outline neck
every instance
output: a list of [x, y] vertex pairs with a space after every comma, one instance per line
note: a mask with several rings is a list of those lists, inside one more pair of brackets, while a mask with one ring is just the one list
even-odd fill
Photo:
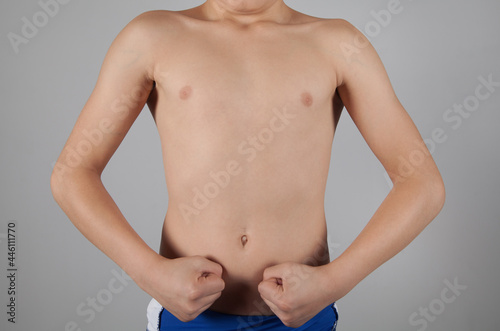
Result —
[[211, 20], [230, 20], [245, 25], [264, 21], [280, 23], [285, 23], [290, 21], [292, 16], [292, 10], [281, 0], [207, 0], [201, 7], [205, 15]]

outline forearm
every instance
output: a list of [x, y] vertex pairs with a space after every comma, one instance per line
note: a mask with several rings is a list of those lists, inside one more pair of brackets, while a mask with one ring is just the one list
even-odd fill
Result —
[[136, 281], [140, 281], [143, 273], [158, 258], [158, 254], [151, 249], [139, 236], [129, 224], [103, 185], [98, 173], [90, 170], [80, 169], [65, 175], [54, 173], [51, 180], [52, 191], [55, 199], [71, 221], [86, 238], [115, 262], [130, 276]]
[[367, 225], [355, 240], [338, 258], [331, 262], [329, 266], [333, 277], [337, 279], [336, 284], [341, 284], [345, 287], [343, 296], [368, 275], [402, 250], [421, 233], [426, 226], [437, 216], [444, 203], [444, 192], [440, 185], [440, 180], [434, 181], [412, 178], [402, 182], [396, 182], [393, 188], [382, 203]]

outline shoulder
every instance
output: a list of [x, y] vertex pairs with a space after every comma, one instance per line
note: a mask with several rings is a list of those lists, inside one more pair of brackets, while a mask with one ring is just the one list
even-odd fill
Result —
[[362, 69], [378, 60], [378, 55], [370, 42], [364, 34], [352, 24], [346, 20], [342, 19], [326, 19], [321, 21], [315, 33], [322, 48], [326, 55], [330, 58], [337, 70], [340, 82], [342, 82], [342, 77], [348, 72], [352, 72], [357, 68]]
[[113, 43], [114, 44], [118, 44], [130, 49], [153, 52], [156, 47], [161, 43], [171, 40], [171, 37], [177, 35], [182, 25], [182, 15], [180, 15], [175, 12], [163, 10], [156, 10], [142, 13], [131, 20], [119, 33]]
[[176, 31], [175, 25], [177, 24], [175, 16], [166, 11], [152, 11], [142, 13], [131, 20], [118, 34], [111, 44], [107, 53], [103, 66], [105, 68], [113, 68], [117, 66], [123, 68], [127, 68], [128, 71], [145, 73], [150, 78], [154, 76], [154, 72], [157, 60], [158, 46], [162, 42], [169, 39], [170, 31]]
[[150, 10], [152, 11], [147, 11], [140, 14], [133, 19], [130, 23], [144, 24], [173, 23], [177, 21], [184, 16], [181, 12], [165, 10]]
[[165, 29], [171, 28], [172, 29], [177, 27], [182, 23], [182, 19], [183, 15], [173, 11], [162, 10], [146, 11], [137, 16], [128, 23], [123, 30], [132, 33], [137, 32], [148, 33], [150, 37], [158, 33], [161, 33], [165, 31]]
[[[317, 31], [326, 42], [330, 42], [330, 45], [338, 45], [342, 42], [351, 41], [354, 39], [366, 39], [362, 33], [351, 23], [344, 19], [321, 19], [317, 25]], [[331, 43], [332, 41], [336, 41], [336, 43]]]
[[343, 49], [351, 47], [365, 48], [369, 45], [368, 39], [353, 25], [345, 19], [327, 19], [317, 18], [304, 25], [308, 27], [305, 30], [307, 37], [313, 40], [326, 52], [336, 56], [343, 52]]
[[132, 19], [123, 29], [121, 33], [133, 38], [141, 38], [145, 41], [152, 41], [156, 42], [168, 40], [169, 37], [177, 35], [181, 31], [188, 26], [189, 17], [177, 11], [159, 10], [150, 11], [144, 12]]

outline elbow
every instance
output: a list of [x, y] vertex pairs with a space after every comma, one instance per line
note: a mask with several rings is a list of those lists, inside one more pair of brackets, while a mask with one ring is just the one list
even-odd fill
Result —
[[394, 192], [408, 190], [407, 193], [414, 198], [412, 198], [418, 206], [421, 211], [426, 214], [426, 219], [428, 219], [429, 223], [440, 213], [444, 206], [446, 198], [446, 192], [443, 180], [439, 172], [430, 174], [428, 173], [408, 178], [404, 181], [399, 181], [394, 184]]
[[90, 185], [95, 185], [97, 180], [100, 182], [100, 172], [94, 169], [89, 169], [78, 167], [73, 168], [56, 163], [56, 165], [51, 173], [50, 182], [50, 188], [54, 199], [62, 208], [62, 204], [84, 188]]
[[59, 204], [63, 195], [64, 185], [63, 172], [62, 170], [57, 168], [57, 164], [56, 166], [53, 170], [50, 179], [50, 187], [52, 195], [55, 201]]
[[440, 213], [443, 208], [445, 204], [446, 198], [446, 194], [445, 189], [443, 184], [442, 186], [439, 190], [439, 192], [435, 194], [434, 203], [435, 201], [436, 207], [436, 216]]
[[444, 183], [442, 178], [440, 174], [436, 175], [438, 176], [433, 176], [432, 179], [428, 179], [424, 185], [425, 189], [426, 203], [428, 207], [429, 213], [433, 214], [433, 218], [439, 214], [443, 208], [445, 204], [446, 198], [446, 191]]
[[52, 195], [55, 200], [60, 206], [64, 199], [68, 197], [68, 190], [74, 185], [78, 169], [74, 168], [70, 168], [62, 164], [56, 163], [51, 174], [50, 181], [50, 187]]

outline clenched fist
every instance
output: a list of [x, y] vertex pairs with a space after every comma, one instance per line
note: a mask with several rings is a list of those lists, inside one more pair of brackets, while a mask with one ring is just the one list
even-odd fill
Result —
[[295, 263], [284, 263], [264, 269], [263, 280], [259, 285], [258, 289], [263, 300], [285, 325], [294, 328], [301, 326], [334, 301], [335, 296], [328, 291], [331, 279], [324, 266], [316, 267]]
[[180, 320], [186, 322], [193, 320], [212, 305], [216, 299], [220, 297], [225, 284], [222, 278], [222, 273], [223, 269], [221, 265], [200, 256], [171, 259], [162, 258], [153, 268], [152, 272], [148, 273], [147, 279], [141, 287], [160, 303], [166, 309]]

